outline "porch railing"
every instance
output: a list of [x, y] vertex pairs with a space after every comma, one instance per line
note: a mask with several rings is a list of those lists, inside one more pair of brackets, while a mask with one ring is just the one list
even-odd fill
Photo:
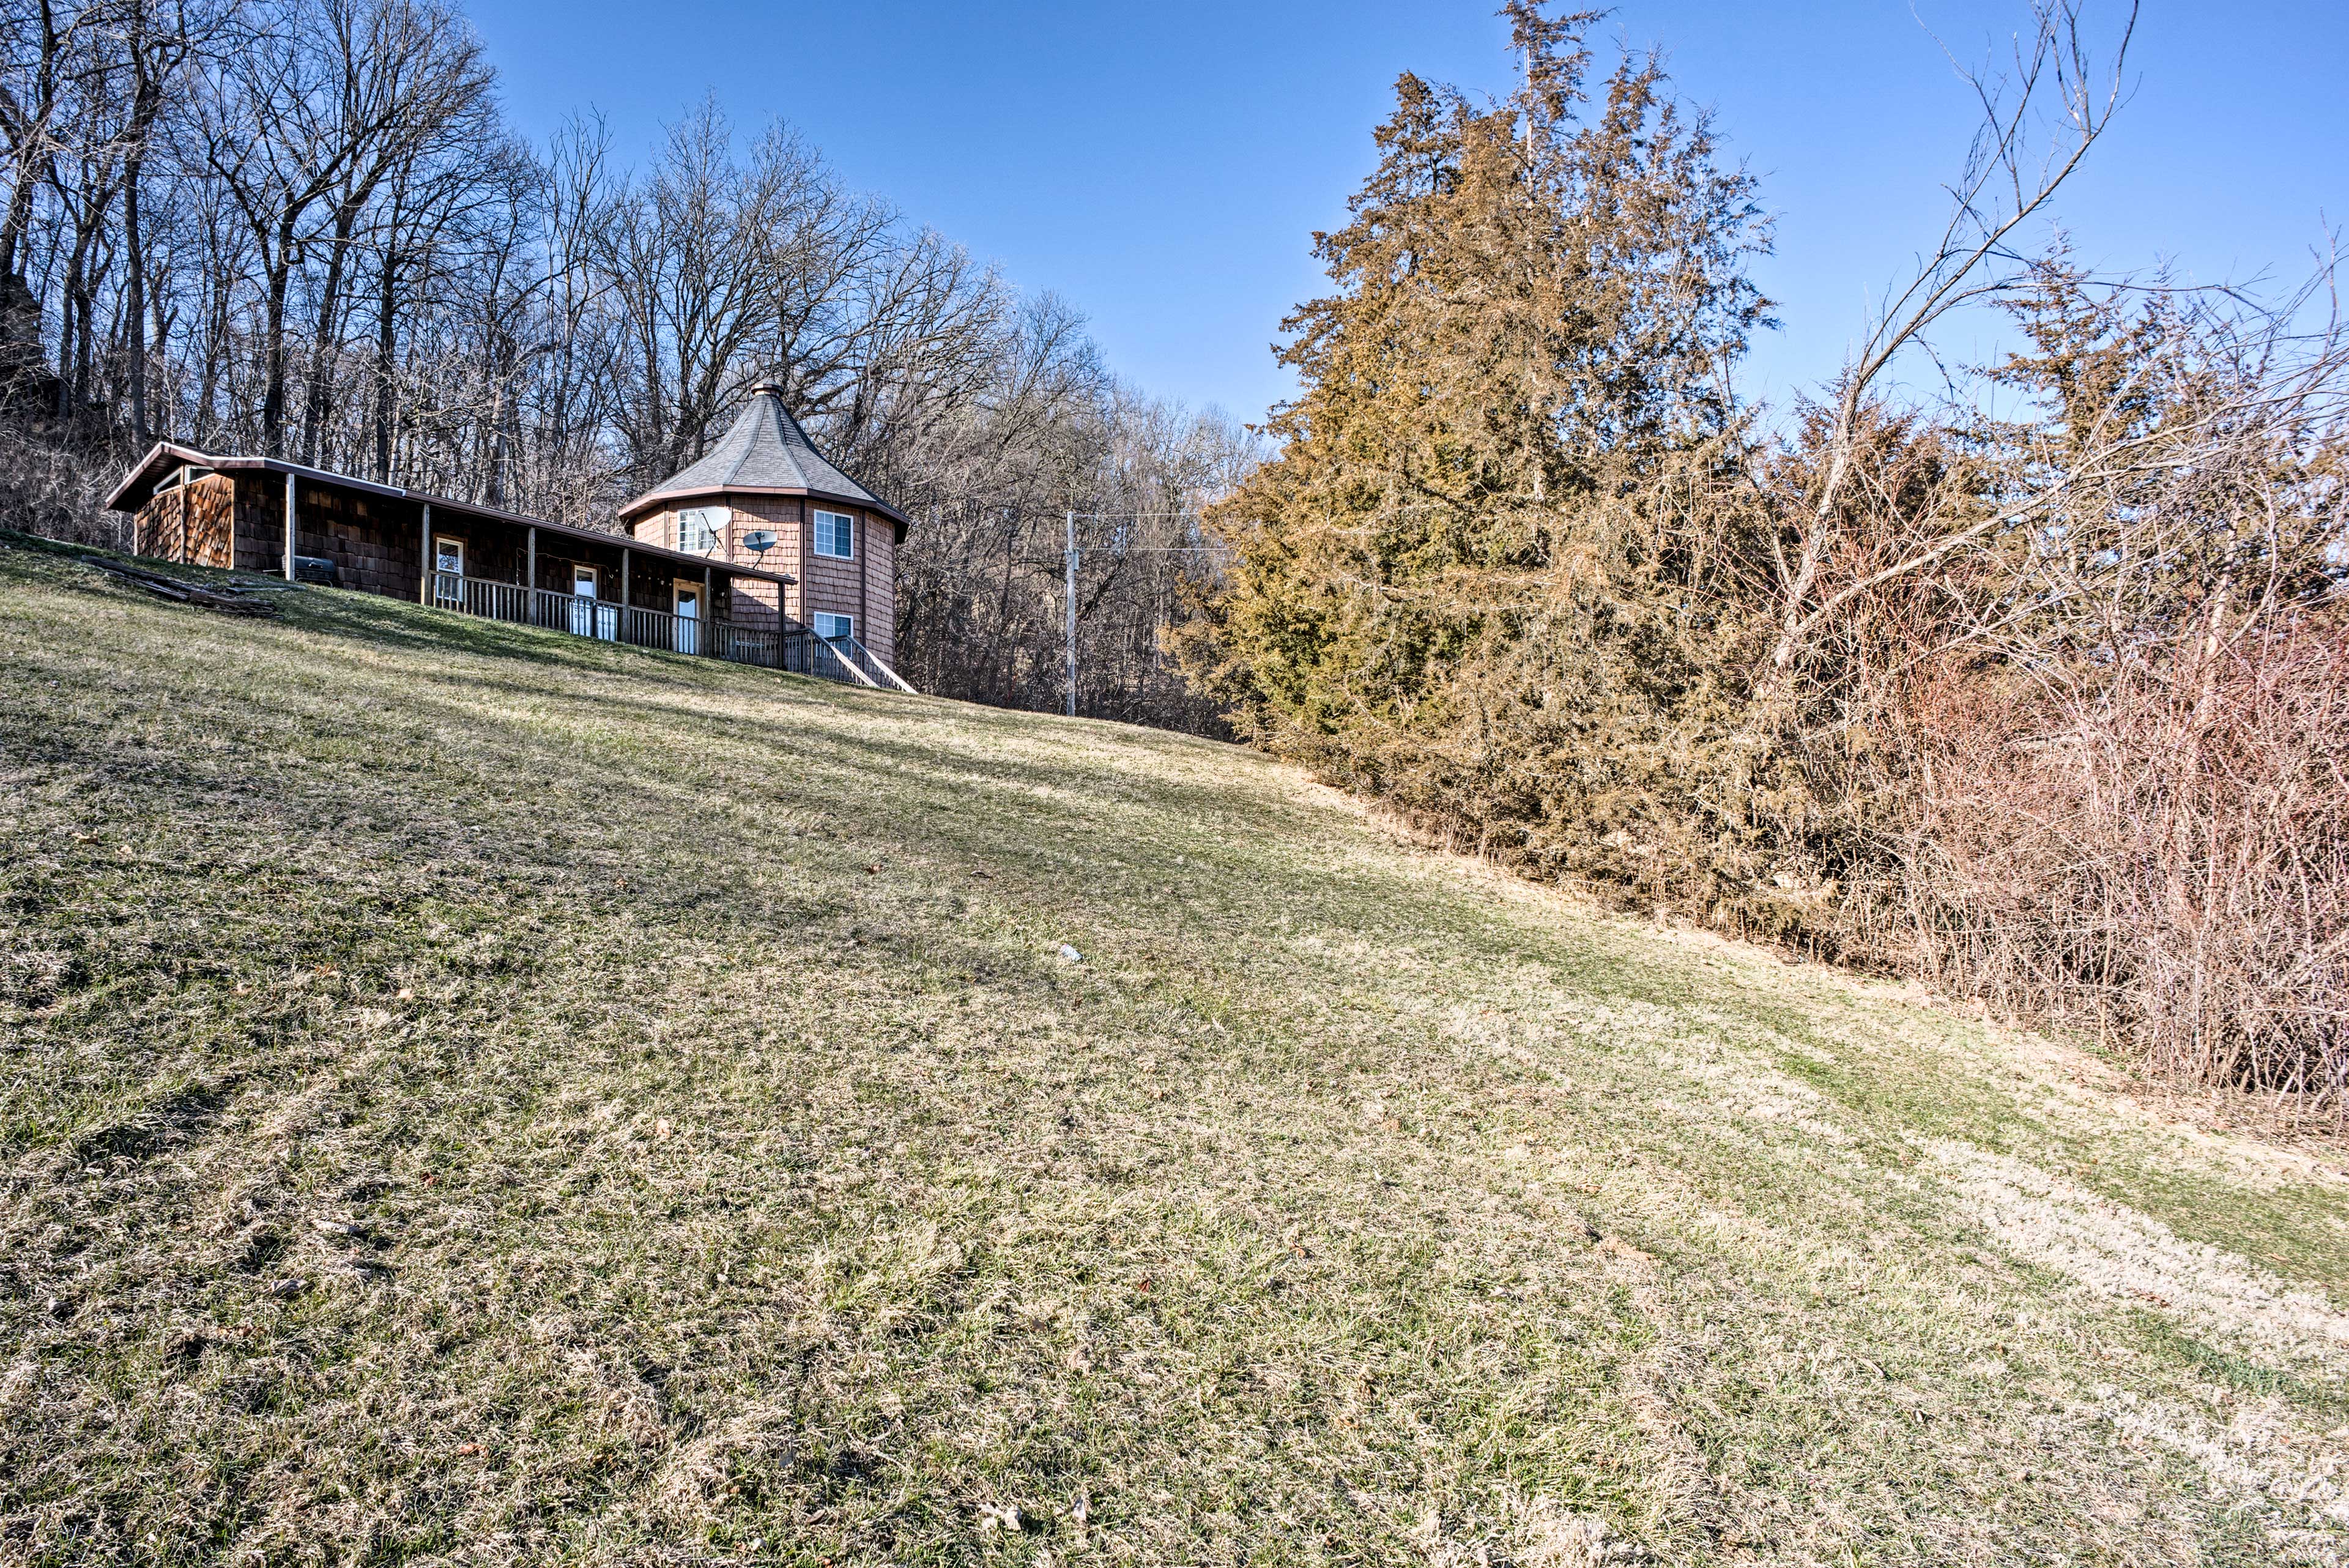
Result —
[[792, 672], [812, 675], [842, 682], [873, 687], [879, 683], [843, 655], [840, 639], [827, 639], [804, 628], [795, 628], [785, 634], [784, 668]]
[[651, 649], [702, 656], [820, 677], [845, 683], [911, 692], [912, 689], [854, 639], [826, 639], [802, 627], [760, 628], [711, 618], [690, 617], [451, 573], [433, 573], [429, 597], [436, 606], [494, 620], [541, 627]]

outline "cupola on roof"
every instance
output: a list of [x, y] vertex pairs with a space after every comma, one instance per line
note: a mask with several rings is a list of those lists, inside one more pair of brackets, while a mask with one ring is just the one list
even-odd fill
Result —
[[805, 494], [867, 505], [901, 523], [908, 520], [828, 460], [815, 446], [785, 406], [782, 388], [773, 380], [762, 380], [750, 387], [749, 401], [723, 437], [699, 460], [621, 508], [623, 518], [661, 501], [731, 491]]

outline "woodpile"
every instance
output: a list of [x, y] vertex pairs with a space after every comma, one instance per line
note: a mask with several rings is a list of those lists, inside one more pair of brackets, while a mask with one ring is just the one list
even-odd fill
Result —
[[83, 556], [80, 560], [130, 583], [157, 597], [232, 615], [251, 618], [269, 618], [277, 614], [277, 606], [260, 592], [227, 585], [215, 587], [190, 582], [98, 556]]

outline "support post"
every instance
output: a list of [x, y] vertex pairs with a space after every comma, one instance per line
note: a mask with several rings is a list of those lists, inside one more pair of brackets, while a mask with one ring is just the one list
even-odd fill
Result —
[[537, 529], [532, 525], [527, 531], [523, 608], [525, 624], [535, 625], [535, 593], [537, 588], [536, 553]]
[[283, 571], [285, 580], [291, 585], [295, 579], [296, 530], [296, 476], [289, 472], [286, 478]]
[[714, 576], [712, 567], [706, 565], [702, 615], [704, 625], [702, 630], [702, 652], [714, 656], [715, 625]]
[[631, 552], [624, 545], [621, 548], [621, 587], [619, 618], [619, 640], [628, 641], [628, 629], [631, 603], [630, 575]]
[[1066, 716], [1075, 718], [1077, 708], [1077, 654], [1076, 649], [1078, 554], [1074, 528], [1077, 514], [1071, 509], [1066, 514], [1065, 575]]
[[421, 504], [419, 604], [430, 603], [434, 577], [437, 574], [431, 530], [431, 504], [428, 502]]

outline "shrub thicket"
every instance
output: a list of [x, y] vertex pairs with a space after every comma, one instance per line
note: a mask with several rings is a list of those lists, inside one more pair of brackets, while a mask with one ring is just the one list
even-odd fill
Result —
[[[1397, 808], [1454, 844], [1650, 909], [1930, 979], [2028, 1015], [2082, 1021], [2163, 1068], [2341, 1112], [2349, 1075], [2340, 1021], [2349, 995], [2349, 779], [2344, 779], [2341, 341], [2188, 292], [2102, 287], [2056, 254], [2002, 270], [2001, 259], [2104, 127], [2075, 18], [2054, 16], [1969, 165], [1950, 233], [1826, 399], [1775, 438], [1729, 392], [1728, 372], [1766, 312], [1745, 267], [1765, 238], [1748, 176], [1723, 166], [1709, 125], [1674, 106], [1653, 61], [1628, 61], [1593, 91], [1584, 17], [1509, 8], [1526, 74], [1511, 99], [1485, 104], [1406, 76], [1349, 225], [1316, 242], [1335, 287], [1287, 323], [1302, 394], [1271, 422], [1278, 453], [1212, 514], [1232, 563], [1181, 642], [1186, 663], [1257, 742]], [[1957, 306], [1991, 299], [2014, 313], [2029, 348], [1983, 374], [2025, 413], [1994, 421], [1969, 404], [1901, 409], [1881, 391], [1882, 370]], [[2036, 98], [2059, 93], [2070, 140], [2035, 166], [2023, 139]]]

